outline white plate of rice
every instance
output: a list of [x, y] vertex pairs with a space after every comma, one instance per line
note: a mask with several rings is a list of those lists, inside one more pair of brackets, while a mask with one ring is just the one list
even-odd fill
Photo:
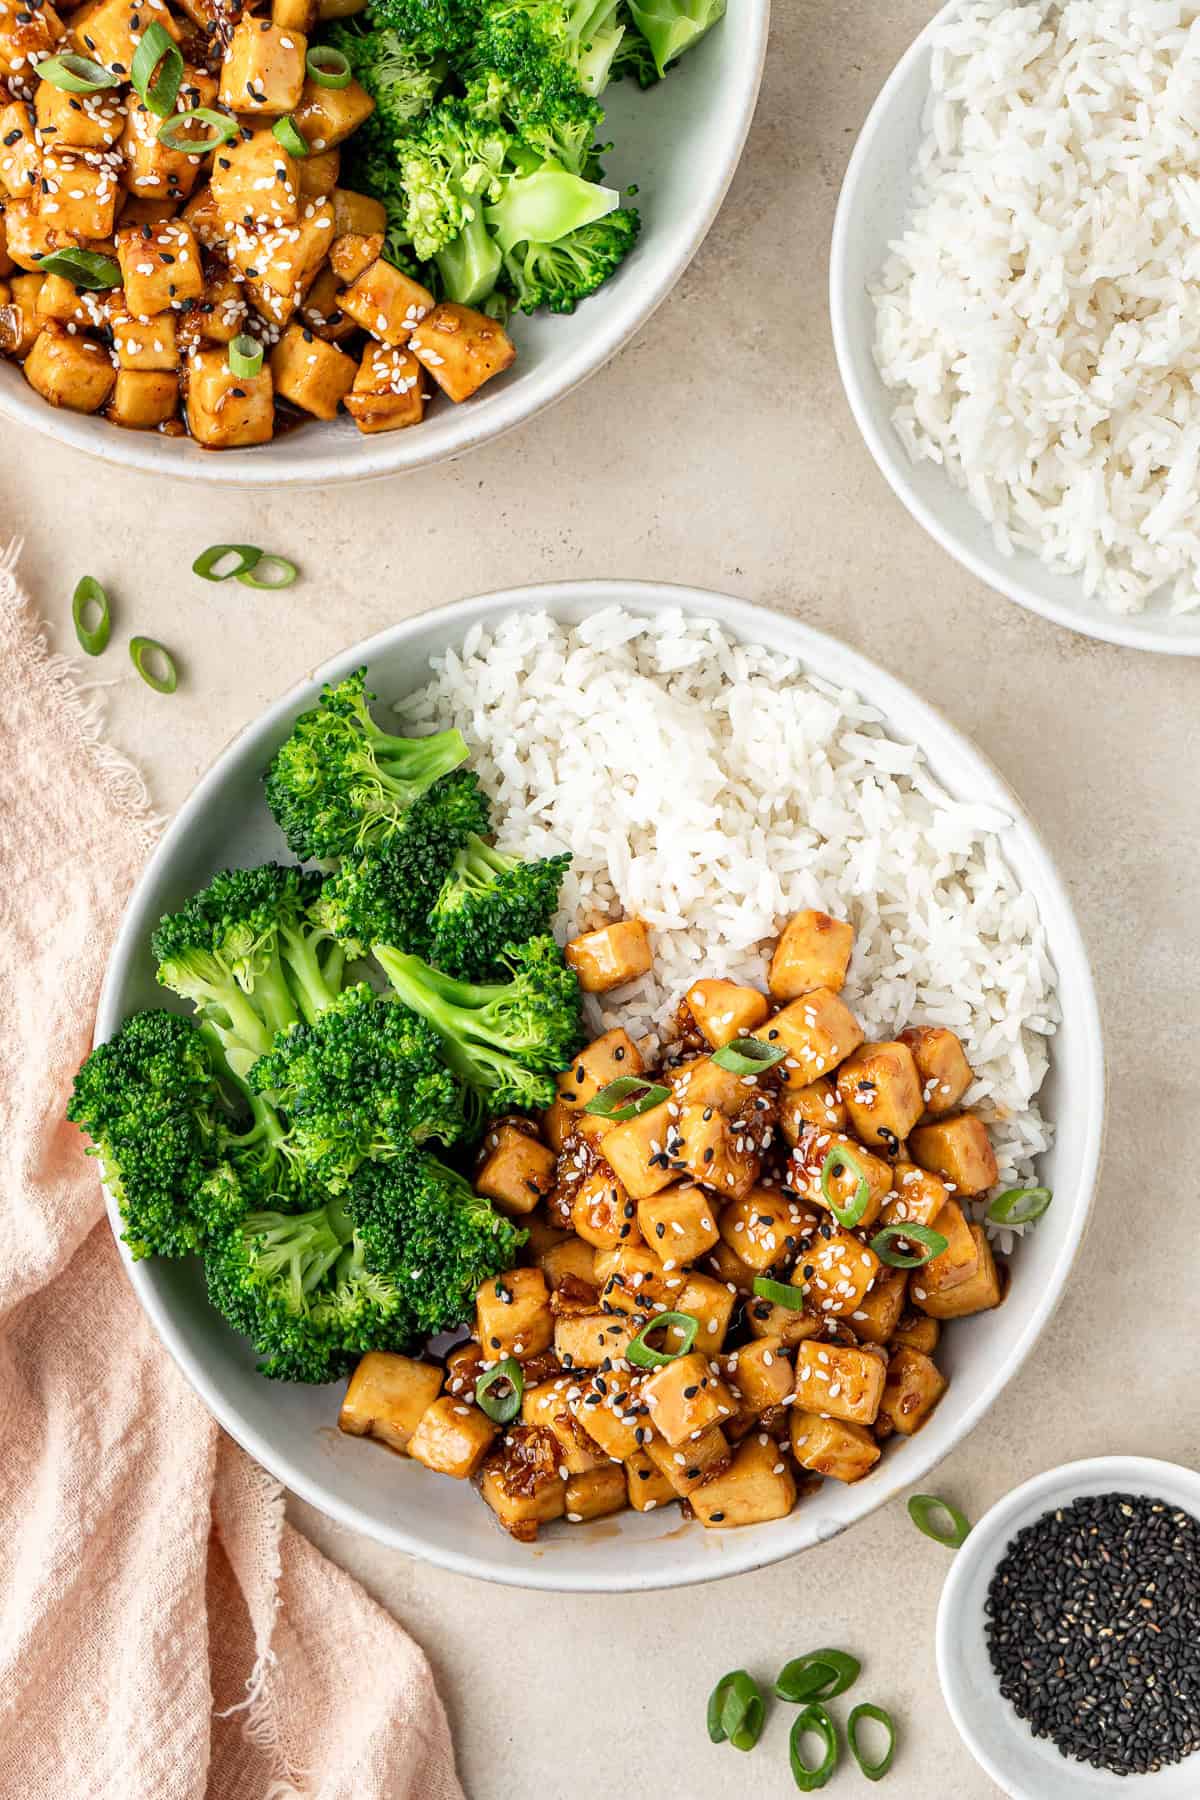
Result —
[[1062, 625], [1127, 646], [1200, 655], [1200, 110], [1200, 5], [1194, 0], [1072, 0], [1061, 8], [1045, 0], [952, 0], [920, 35], [884, 87], [858, 139], [840, 197], [831, 253], [831, 316], [840, 370], [854, 416], [883, 474], [915, 518], [961, 563], [1000, 592]]
[[854, 921], [857, 936], [845, 997], [871, 1034], [890, 1036], [907, 1023], [947, 1023], [962, 1036], [977, 1082], [968, 1099], [988, 1119], [1006, 1186], [1032, 1177], [1055, 1190], [1055, 1204], [1012, 1250], [1013, 1285], [1004, 1306], [947, 1332], [939, 1356], [951, 1383], [921, 1435], [890, 1448], [870, 1477], [848, 1488], [828, 1481], [783, 1520], [726, 1534], [681, 1527], [674, 1510], [551, 1529], [532, 1550], [509, 1539], [469, 1489], [333, 1430], [337, 1392], [269, 1383], [255, 1373], [253, 1352], [206, 1306], [199, 1267], [168, 1261], [127, 1262], [131, 1280], [169, 1352], [224, 1427], [284, 1483], [346, 1526], [459, 1571], [516, 1585], [603, 1592], [684, 1584], [760, 1567], [830, 1537], [919, 1479], [975, 1424], [1029, 1352], [1064, 1287], [1086, 1223], [1100, 1152], [1104, 1094], [1103, 1048], [1091, 972], [1065, 888], [1014, 796], [974, 748], [908, 689], [834, 640], [764, 609], [701, 591], [621, 581], [535, 587], [468, 601], [402, 624], [330, 661], [229, 745], [174, 820], [131, 899], [101, 996], [96, 1038], [107, 1039], [137, 1007], [161, 1003], [147, 941], [154, 922], [219, 868], [285, 854], [261, 793], [262, 768], [319, 687], [366, 663], [370, 686], [412, 731], [459, 724], [496, 810], [500, 845], [524, 853], [573, 852], [559, 931], [617, 912], [637, 913], [654, 928], [653, 974], [604, 999], [594, 1023], [622, 1022], [636, 1037], [662, 1033], [679, 996], [699, 972], [762, 979], [764, 949], [791, 910], [814, 905]]

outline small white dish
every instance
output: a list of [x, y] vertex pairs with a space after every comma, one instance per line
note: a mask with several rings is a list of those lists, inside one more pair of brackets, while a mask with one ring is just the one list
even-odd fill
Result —
[[867, 288], [878, 276], [891, 242], [902, 235], [911, 193], [911, 173], [922, 136], [922, 119], [930, 83], [933, 37], [961, 0], [950, 0], [915, 40], [882, 89], [860, 133], [844, 179], [833, 229], [830, 271], [831, 324], [840, 373], [853, 416], [881, 473], [910, 513], [946, 551], [980, 580], [1033, 612], [1076, 631], [1128, 647], [1185, 655], [1200, 655], [1200, 613], [1173, 616], [1162, 601], [1152, 601], [1143, 613], [1123, 615], [1109, 611], [1100, 598], [1087, 596], [1080, 578], [1053, 570], [1026, 551], [1008, 555], [996, 546], [989, 525], [937, 464], [912, 462], [890, 419], [898, 397], [885, 386], [873, 356], [875, 313]]
[[1062, 1755], [1049, 1739], [1037, 1739], [1001, 1693], [987, 1651], [984, 1605], [991, 1579], [1013, 1536], [1048, 1512], [1080, 1498], [1116, 1492], [1157, 1497], [1200, 1517], [1200, 1473], [1175, 1464], [1148, 1458], [1115, 1455], [1069, 1463], [1031, 1479], [1000, 1500], [974, 1527], [956, 1554], [942, 1592], [936, 1626], [936, 1656], [943, 1697], [961, 1738], [978, 1763], [1011, 1800], [1108, 1800], [1118, 1792], [1128, 1800], [1195, 1800], [1200, 1790], [1200, 1752], [1153, 1774], [1121, 1776]]

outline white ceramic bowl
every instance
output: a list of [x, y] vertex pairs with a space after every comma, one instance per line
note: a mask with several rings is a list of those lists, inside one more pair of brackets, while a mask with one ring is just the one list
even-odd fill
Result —
[[911, 171], [922, 135], [922, 116], [929, 88], [932, 36], [960, 0], [951, 0], [914, 41], [882, 89], [858, 138], [841, 190], [831, 245], [830, 294], [831, 322], [841, 376], [854, 418], [878, 467], [908, 511], [942, 547], [981, 580], [1024, 607], [1070, 629], [1126, 646], [1175, 654], [1200, 655], [1200, 615], [1172, 616], [1162, 601], [1153, 601], [1142, 614], [1120, 615], [1109, 611], [1098, 597], [1088, 597], [1079, 578], [1051, 570], [1026, 551], [1009, 556], [996, 547], [989, 527], [962, 491], [932, 462], [913, 463], [890, 421], [897, 397], [885, 387], [873, 357], [874, 308], [867, 291], [884, 264], [889, 244], [902, 234], [910, 196]]
[[1056, 1201], [1024, 1246], [1006, 1305], [947, 1336], [948, 1395], [918, 1438], [889, 1450], [872, 1476], [852, 1487], [830, 1482], [782, 1521], [726, 1534], [683, 1525], [675, 1514], [627, 1514], [589, 1526], [552, 1528], [534, 1549], [518, 1546], [502, 1532], [473, 1491], [336, 1430], [337, 1390], [284, 1386], [256, 1376], [253, 1356], [206, 1305], [198, 1269], [189, 1263], [144, 1261], [129, 1265], [130, 1277], [166, 1348], [223, 1426], [288, 1486], [333, 1517], [385, 1543], [466, 1573], [535, 1587], [607, 1591], [685, 1584], [756, 1568], [830, 1537], [921, 1477], [972, 1428], [1028, 1354], [1066, 1282], [1088, 1215], [1100, 1147], [1104, 1081], [1100, 1027], [1089, 965], [1064, 886], [1013, 794], [967, 741], [895, 679], [833, 639], [764, 609], [694, 589], [614, 581], [548, 585], [470, 600], [401, 624], [335, 658], [275, 704], [227, 748], [177, 815], [135, 889], [115, 945], [100, 1001], [96, 1035], [109, 1038], [132, 1009], [164, 1003], [147, 944], [155, 921], [224, 865], [251, 864], [285, 852], [263, 800], [261, 773], [300, 709], [313, 703], [320, 685], [366, 663], [376, 692], [397, 698], [423, 682], [430, 655], [460, 642], [472, 624], [535, 605], [574, 622], [611, 603], [648, 615], [672, 607], [720, 620], [733, 635], [799, 658], [818, 673], [856, 689], [882, 711], [899, 737], [921, 744], [935, 773], [956, 797], [1000, 808], [1014, 819], [1002, 840], [1009, 861], [1038, 903], [1059, 978], [1063, 1015], [1045, 1095], [1058, 1138], [1043, 1162], [1042, 1179], [1055, 1189]]
[[962, 1739], [980, 1765], [1011, 1800], [1109, 1800], [1115, 1795], [1161, 1800], [1193, 1800], [1200, 1791], [1200, 1754], [1151, 1775], [1120, 1776], [1062, 1756], [1049, 1740], [1036, 1739], [1000, 1692], [990, 1664], [985, 1634], [984, 1604], [993, 1574], [1013, 1536], [1051, 1510], [1080, 1498], [1118, 1491], [1161, 1498], [1200, 1517], [1200, 1473], [1160, 1460], [1114, 1455], [1064, 1465], [1031, 1479], [1000, 1500], [974, 1527], [955, 1556], [941, 1596], [936, 1629], [936, 1655], [943, 1696]]
[[616, 187], [636, 183], [643, 228], [638, 244], [617, 275], [570, 317], [516, 316], [511, 329], [519, 350], [515, 366], [461, 406], [438, 402], [419, 428], [364, 437], [346, 415], [328, 424], [312, 422], [265, 445], [239, 451], [208, 452], [189, 439], [118, 429], [100, 418], [52, 409], [29, 387], [17, 366], [0, 361], [0, 416], [119, 466], [228, 487], [322, 486], [379, 477], [434, 464], [493, 440], [564, 396], [610, 359], [644, 323], [674, 285], [703, 241], [731, 181], [753, 116], [766, 48], [771, 0], [731, 0], [726, 16], [662, 83], [643, 93], [631, 82], [615, 83], [605, 95], [605, 135], [615, 146], [605, 160], [606, 175]]

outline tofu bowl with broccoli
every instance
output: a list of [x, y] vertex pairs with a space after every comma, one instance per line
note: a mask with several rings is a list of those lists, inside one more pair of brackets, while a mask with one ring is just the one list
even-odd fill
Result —
[[617, 349], [669, 290], [711, 223], [739, 156], [761, 77], [768, 0], [691, 0], [134, 0], [87, 0], [75, 8], [0, 0], [0, 414], [123, 464], [240, 486], [353, 479], [438, 461], [508, 429], [575, 385]]
[[923, 1475], [979, 1418], [1032, 1346], [1063, 1288], [1085, 1224], [1100, 1149], [1104, 1061], [1089, 968], [1064, 889], [1012, 794], [954, 729], [872, 664], [793, 621], [712, 594], [632, 583], [582, 583], [473, 600], [398, 626], [322, 670], [228, 748], [170, 828], [129, 905], [68, 1114], [93, 1144], [131, 1278], [167, 1349], [226, 1428], [287, 1485], [341, 1521], [454, 1569], [523, 1585], [602, 1590], [684, 1583], [755, 1567], [829, 1537]]

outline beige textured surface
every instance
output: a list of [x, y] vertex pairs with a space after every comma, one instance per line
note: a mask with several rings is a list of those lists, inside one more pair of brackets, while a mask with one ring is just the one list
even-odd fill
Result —
[[[419, 477], [353, 491], [240, 500], [113, 474], [32, 439], [2, 441], [0, 529], [26, 532], [25, 576], [67, 644], [70, 588], [85, 570], [108, 582], [127, 625], [175, 645], [187, 673], [184, 691], [166, 702], [123, 674], [109, 696], [114, 738], [142, 760], [162, 806], [174, 806], [231, 733], [320, 658], [410, 612], [492, 586], [566, 576], [625, 574], [705, 584], [785, 609], [840, 635], [911, 683], [977, 740], [1021, 793], [1067, 875], [1095, 961], [1112, 1060], [1109, 1150], [1092, 1230], [1064, 1305], [1032, 1360], [982, 1426], [940, 1471], [935, 1483], [975, 1514], [1017, 1481], [1066, 1458], [1123, 1450], [1184, 1460], [1200, 1455], [1200, 1410], [1194, 1378], [1195, 1196], [1183, 1125], [1194, 1105], [1194, 1035], [1200, 979], [1194, 912], [1200, 870], [1194, 766], [1200, 663], [1137, 656], [1055, 630], [971, 582], [906, 518], [861, 448], [842, 399], [826, 328], [824, 255], [839, 181], [854, 134], [887, 70], [931, 10], [922, 0], [882, 0], [867, 14], [841, 0], [778, 0], [766, 86], [745, 159], [719, 223], [680, 288], [624, 356], [556, 410], [487, 452]], [[892, 1706], [907, 1730], [887, 1791], [891, 1800], [988, 1800], [996, 1792], [962, 1750], [937, 1697], [931, 1628], [946, 1553], [914, 1533], [899, 1505], [795, 1563], [690, 1593], [613, 1599], [539, 1597], [477, 1586], [372, 1547], [296, 1506], [297, 1521], [411, 1627], [438, 1667], [472, 1800], [608, 1800], [636, 1770], [638, 1791], [683, 1800], [716, 1800], [734, 1785], [770, 1800], [792, 1793], [781, 1718], [751, 1760], [706, 1744], [702, 1702], [713, 1677], [741, 1662], [768, 1679], [787, 1656], [826, 1642], [866, 1653], [863, 1695]], [[216, 539], [262, 541], [302, 561], [306, 580], [280, 598], [194, 581], [189, 560]], [[877, 1792], [847, 1769], [831, 1793]]]

